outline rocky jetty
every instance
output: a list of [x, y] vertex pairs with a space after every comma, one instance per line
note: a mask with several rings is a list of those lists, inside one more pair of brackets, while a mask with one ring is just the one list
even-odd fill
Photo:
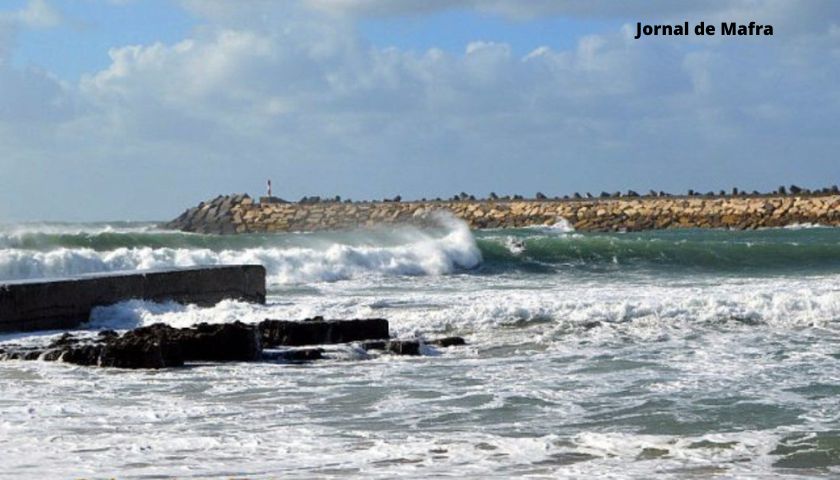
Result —
[[30, 360], [61, 361], [77, 365], [137, 369], [156, 369], [181, 366], [189, 362], [242, 362], [265, 361], [307, 362], [325, 358], [325, 350], [319, 347], [299, 348], [294, 347], [358, 342], [360, 349], [403, 355], [421, 355], [423, 345], [443, 348], [464, 345], [465, 341], [459, 337], [449, 337], [428, 341], [391, 339], [387, 319], [324, 320], [321, 316], [301, 321], [266, 320], [256, 325], [250, 325], [239, 322], [219, 324], [200, 324], [190, 328], [175, 328], [161, 323], [139, 328], [120, 334], [106, 329], [94, 337], [67, 333], [43, 346], [0, 345], [0, 360]]
[[435, 222], [435, 212], [448, 212], [465, 221], [473, 228], [510, 228], [567, 222], [578, 231], [631, 231], [674, 228], [750, 229], [802, 224], [840, 225], [840, 192], [836, 186], [812, 191], [795, 186], [781, 187], [770, 194], [746, 193], [734, 187], [731, 192], [710, 192], [703, 194], [690, 190], [687, 195], [676, 196], [663, 192], [652, 191], [644, 195], [634, 191], [609, 193], [603, 192], [597, 196], [590, 193], [551, 198], [539, 192], [532, 200], [518, 195], [503, 197], [493, 194], [485, 200], [463, 193], [446, 200], [404, 201], [399, 197], [378, 202], [342, 202], [338, 199], [324, 200], [317, 197], [309, 197], [295, 203], [264, 197], [257, 203], [247, 195], [220, 196], [186, 211], [162, 227], [190, 232], [220, 234], [243, 233], [260, 233], [349, 229], [385, 224], [404, 224], [427, 225]]

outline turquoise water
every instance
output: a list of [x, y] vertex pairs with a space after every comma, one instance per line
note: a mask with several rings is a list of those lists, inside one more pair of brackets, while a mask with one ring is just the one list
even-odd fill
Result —
[[[694, 478], [834, 477], [840, 473], [840, 230], [831, 228], [776, 229], [745, 232], [701, 231], [583, 234], [562, 227], [472, 232], [452, 219], [431, 232], [404, 227], [357, 232], [219, 237], [157, 231], [152, 224], [20, 225], [0, 227], [0, 279], [37, 278], [100, 271], [240, 262], [265, 264], [269, 275], [269, 302], [264, 307], [226, 301], [210, 308], [132, 301], [96, 310], [87, 328], [128, 328], [160, 321], [183, 327], [197, 322], [258, 321], [269, 318], [381, 316], [389, 319], [398, 336], [456, 334], [470, 341], [467, 348], [432, 351], [422, 358], [386, 357], [363, 359], [353, 347], [335, 347], [329, 360], [309, 365], [248, 364], [210, 365], [156, 372], [93, 369], [41, 362], [0, 363], [0, 452], [0, 478], [90, 476], [147, 477], [159, 476], [334, 477], [452, 476], [476, 478], [531, 475], [535, 477]], [[38, 342], [51, 333], [14, 339]]]

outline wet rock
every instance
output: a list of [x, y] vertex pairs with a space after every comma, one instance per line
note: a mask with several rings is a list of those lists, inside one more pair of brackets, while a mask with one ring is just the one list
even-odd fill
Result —
[[[417, 340], [380, 340], [378, 341], [371, 341], [362, 343], [361, 347], [365, 350], [377, 350], [393, 354], [402, 355], [409, 355], [413, 356], [420, 355], [423, 343]], [[466, 344], [465, 340], [460, 337], [446, 337], [423, 342], [428, 345], [445, 348], [456, 346], [461, 346]]]
[[461, 346], [466, 345], [466, 341], [461, 337], [456, 337], [446, 337], [429, 341], [427, 344], [430, 345], [446, 348], [453, 346]]
[[180, 347], [184, 360], [189, 361], [252, 361], [261, 358], [262, 347], [259, 330], [252, 326], [238, 321], [233, 323], [215, 324], [201, 323], [194, 328], [176, 330], [170, 338]]
[[99, 357], [104, 346], [100, 344], [87, 344], [85, 345], [73, 346], [65, 350], [56, 358], [68, 363], [85, 366], [95, 366], [99, 364]]
[[306, 362], [323, 359], [324, 357], [325, 350], [320, 348], [305, 348], [301, 349], [296, 349], [274, 352], [264, 352], [263, 357], [264, 360], [273, 361]]
[[365, 350], [376, 350], [399, 355], [411, 355], [413, 356], [420, 355], [420, 341], [404, 340], [388, 340], [386, 341], [381, 341], [365, 342], [360, 346]]
[[75, 365], [151, 369], [181, 366], [186, 361], [251, 361], [261, 359], [262, 353], [259, 332], [255, 327], [238, 322], [214, 325], [200, 324], [193, 328], [178, 329], [164, 324], [157, 324], [132, 330], [120, 336], [114, 331], [102, 331], [94, 338], [80, 338], [66, 333], [43, 348], [11, 349], [3, 355], [4, 359], [34, 360], [40, 358], [49, 361], [63, 361]]
[[66, 346], [73, 345], [79, 342], [79, 339], [69, 333], [64, 333], [58, 338], [51, 342], [48, 346], [48, 348], [58, 348]]
[[346, 343], [360, 341], [386, 338], [390, 337], [388, 321], [384, 319], [325, 320], [319, 318], [302, 321], [266, 320], [258, 324], [263, 347], [286, 346], [296, 346], [326, 344]]
[[176, 342], [171, 339], [161, 330], [145, 330], [139, 333], [135, 330], [127, 333], [121, 337], [111, 340], [100, 348], [98, 365], [104, 367], [128, 368], [137, 369], [155, 369], [182, 366], [184, 362], [181, 350]]

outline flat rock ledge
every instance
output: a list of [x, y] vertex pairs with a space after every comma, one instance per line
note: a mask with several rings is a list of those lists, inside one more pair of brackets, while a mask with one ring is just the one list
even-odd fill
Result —
[[0, 345], [0, 360], [29, 360], [60, 361], [76, 365], [138, 369], [156, 369], [182, 366], [189, 362], [250, 362], [263, 361], [308, 362], [325, 358], [326, 350], [318, 346], [350, 343], [365, 351], [378, 351], [386, 354], [409, 355], [422, 355], [425, 346], [437, 348], [465, 345], [464, 338], [448, 337], [426, 341], [422, 340], [400, 340], [390, 338], [388, 320], [381, 319], [324, 320], [321, 316], [300, 321], [278, 320], [266, 320], [256, 325], [239, 322], [216, 324], [203, 323], [190, 328], [176, 328], [163, 324], [156, 324], [131, 330], [122, 334], [110, 330], [100, 331], [96, 337], [67, 333], [43, 346]]

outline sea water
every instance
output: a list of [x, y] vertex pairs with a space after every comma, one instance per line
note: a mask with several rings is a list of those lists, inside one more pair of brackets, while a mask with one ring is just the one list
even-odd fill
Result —
[[[840, 466], [840, 229], [809, 227], [742, 232], [689, 230], [631, 233], [577, 233], [567, 227], [474, 231], [452, 218], [431, 231], [402, 227], [331, 233], [213, 236], [158, 231], [153, 224], [36, 224], [0, 226], [0, 280], [58, 277], [82, 273], [175, 266], [258, 263], [268, 268], [268, 305], [225, 301], [211, 308], [133, 301], [96, 309], [85, 329], [126, 329], [161, 322], [181, 327], [201, 322], [257, 322], [266, 319], [385, 317], [398, 337], [461, 335], [469, 346], [426, 351], [423, 357], [366, 356], [351, 345], [330, 348], [327, 360], [301, 365], [269, 363], [204, 364], [158, 371], [103, 369], [36, 361], [0, 362], [0, 478], [187, 478], [224, 477], [273, 478], [434, 476], [487, 477], [740, 478], [838, 476]], [[0, 335], [0, 342], [44, 342], [58, 332]]]

